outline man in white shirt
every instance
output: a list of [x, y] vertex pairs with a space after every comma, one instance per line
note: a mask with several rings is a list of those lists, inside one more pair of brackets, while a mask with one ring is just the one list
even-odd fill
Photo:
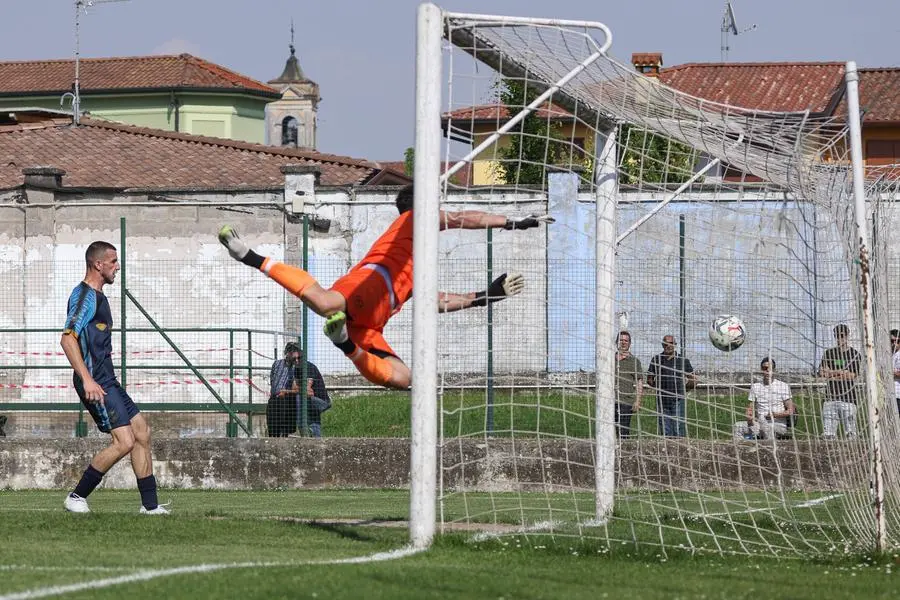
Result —
[[784, 382], [774, 378], [775, 361], [767, 357], [762, 360], [760, 364], [763, 379], [762, 383], [756, 382], [751, 385], [746, 412], [747, 420], [734, 423], [734, 439], [771, 439], [775, 437], [787, 437], [788, 421], [795, 414], [796, 408], [792, 400], [789, 386]]
[[892, 354], [892, 366], [896, 403], [897, 401], [898, 411], [900, 411], [900, 329], [893, 329], [890, 331], [890, 335]]

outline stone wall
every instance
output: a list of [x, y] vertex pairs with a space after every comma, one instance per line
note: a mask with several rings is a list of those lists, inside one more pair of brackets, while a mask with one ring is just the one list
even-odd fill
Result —
[[[409, 439], [319, 439], [238, 439], [154, 440], [154, 471], [161, 487], [216, 489], [336, 488], [406, 488], [409, 484]], [[622, 443], [617, 470], [617, 487], [621, 490], [744, 491], [823, 491], [865, 487], [866, 453], [861, 442], [785, 441], [778, 444], [659, 440]], [[466, 490], [505, 492], [536, 491], [594, 490], [594, 445], [587, 441], [528, 440], [472, 439], [455, 441], [442, 450], [444, 485], [451, 490], [464, 483]], [[65, 489], [74, 484], [93, 455], [107, 443], [101, 439], [0, 440], [0, 489]], [[128, 458], [112, 470], [103, 484], [114, 489], [135, 487]]]

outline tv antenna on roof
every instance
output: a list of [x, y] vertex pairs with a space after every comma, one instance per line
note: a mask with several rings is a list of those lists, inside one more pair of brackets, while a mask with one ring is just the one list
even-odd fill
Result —
[[75, 24], [74, 28], [75, 36], [75, 73], [74, 88], [73, 92], [67, 92], [61, 97], [60, 104], [62, 106], [67, 98], [71, 97], [73, 114], [73, 121], [76, 126], [80, 123], [80, 19], [81, 13], [87, 14], [87, 9], [96, 5], [101, 4], [115, 2], [124, 2], [130, 0], [75, 0]]
[[728, 53], [730, 49], [728, 42], [728, 38], [729, 34], [735, 36], [752, 31], [757, 29], [757, 25], [753, 24], [746, 28], [741, 30], [738, 29], [734, 11], [731, 0], [726, 0], [725, 7], [721, 27], [721, 44], [720, 48], [721, 56], [721, 62], [727, 62], [728, 58]]

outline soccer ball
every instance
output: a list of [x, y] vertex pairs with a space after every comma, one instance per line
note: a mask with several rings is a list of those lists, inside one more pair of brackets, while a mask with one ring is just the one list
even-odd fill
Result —
[[746, 334], [745, 327], [741, 319], [732, 315], [721, 315], [714, 318], [710, 324], [709, 331], [709, 338], [714, 347], [722, 351], [729, 352], [738, 348], [743, 344], [746, 338]]

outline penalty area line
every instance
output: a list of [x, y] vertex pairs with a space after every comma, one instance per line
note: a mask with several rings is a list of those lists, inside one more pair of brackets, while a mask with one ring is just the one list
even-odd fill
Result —
[[305, 561], [275, 562], [254, 562], [207, 564], [193, 565], [153, 570], [144, 570], [125, 575], [103, 579], [34, 589], [0, 596], [0, 600], [27, 600], [60, 595], [88, 590], [98, 589], [173, 576], [198, 573], [206, 573], [230, 569], [265, 568], [323, 565], [372, 563], [400, 559], [425, 551], [425, 550], [408, 546], [400, 549], [363, 556], [340, 559]]

